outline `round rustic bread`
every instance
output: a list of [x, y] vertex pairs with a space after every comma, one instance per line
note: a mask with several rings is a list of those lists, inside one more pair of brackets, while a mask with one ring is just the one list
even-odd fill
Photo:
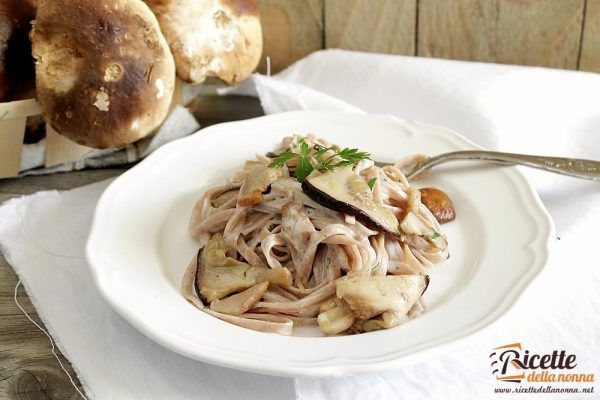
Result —
[[31, 22], [35, 17], [35, 9], [31, 0], [0, 0], [0, 102], [19, 99], [31, 94], [34, 84], [34, 66], [31, 54], [31, 46], [28, 35], [31, 28]]
[[38, 0], [38, 10], [32, 33], [33, 54], [36, 61], [37, 98], [41, 105], [47, 122], [57, 131], [78, 143], [95, 148], [120, 147], [133, 142], [153, 132], [166, 117], [171, 103], [175, 81], [175, 68], [173, 59], [155, 17], [147, 6], [140, 0]]
[[258, 65], [262, 52], [262, 32], [258, 7], [255, 0], [145, 0], [157, 17], [174, 56], [178, 75], [182, 80], [193, 83], [200, 83], [208, 76], [216, 77], [231, 85], [241, 82], [249, 76]]

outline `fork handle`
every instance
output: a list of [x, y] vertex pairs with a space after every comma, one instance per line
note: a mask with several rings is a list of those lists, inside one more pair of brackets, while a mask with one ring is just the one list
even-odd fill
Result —
[[488, 151], [476, 151], [459, 151], [447, 153], [432, 157], [418, 164], [407, 176], [407, 178], [413, 177], [423, 171], [432, 167], [449, 161], [460, 160], [482, 160], [510, 164], [522, 165], [569, 176], [592, 180], [600, 180], [600, 162], [591, 160], [569, 158], [537, 156], [498, 152]]

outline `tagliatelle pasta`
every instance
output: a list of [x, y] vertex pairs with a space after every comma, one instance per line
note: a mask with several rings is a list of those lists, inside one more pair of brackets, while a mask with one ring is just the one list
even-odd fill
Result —
[[[207, 190], [195, 205], [189, 224], [189, 232], [199, 243], [200, 250], [191, 262], [183, 280], [183, 293], [190, 302], [211, 315], [237, 325], [261, 331], [290, 334], [294, 325], [317, 324], [325, 334], [358, 333], [396, 326], [424, 310], [420, 298], [430, 282], [426, 269], [445, 260], [449, 257], [447, 239], [434, 215], [421, 201], [420, 191], [409, 184], [401, 170], [420, 158], [410, 158], [393, 165], [379, 167], [363, 153], [334, 146], [322, 139], [310, 136], [285, 138], [277, 152], [247, 162], [226, 184]], [[299, 168], [309, 173], [299, 182]]]

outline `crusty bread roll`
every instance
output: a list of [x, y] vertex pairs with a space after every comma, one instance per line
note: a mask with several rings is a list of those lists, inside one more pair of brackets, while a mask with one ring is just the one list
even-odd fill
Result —
[[32, 33], [33, 54], [36, 60], [37, 97], [42, 107], [45, 119], [56, 131], [83, 145], [98, 148], [120, 147], [133, 142], [153, 132], [167, 115], [173, 94], [175, 79], [175, 68], [173, 59], [155, 17], [147, 6], [140, 0], [38, 0], [38, 10]]
[[31, 22], [35, 17], [35, 9], [31, 0], [0, 0], [0, 102], [20, 99], [30, 94], [34, 85], [34, 66], [31, 54], [31, 45], [28, 37], [31, 26]]
[[208, 76], [216, 77], [231, 85], [238, 83], [247, 78], [258, 65], [262, 52], [262, 32], [259, 13], [256, 0], [145, 0], [157, 16], [162, 30], [166, 37], [176, 62], [177, 74], [182, 80], [193, 83], [200, 83]]

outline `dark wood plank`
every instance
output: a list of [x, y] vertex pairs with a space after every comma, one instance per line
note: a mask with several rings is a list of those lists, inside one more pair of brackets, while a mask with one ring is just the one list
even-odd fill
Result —
[[41, 190], [67, 190], [76, 187], [96, 182], [116, 176], [123, 172], [127, 167], [103, 169], [70, 172], [66, 173], [60, 173], [49, 175], [20, 178], [15, 178], [0, 180], [0, 203], [10, 198], [34, 193]]
[[337, 48], [360, 51], [407, 55], [415, 55], [417, 0], [325, 0], [325, 48]]
[[527, 65], [533, 65], [572, 69], [576, 69], [578, 57], [585, 0], [539, 0], [517, 1], [493, 0], [418, 0], [417, 55], [421, 56]]
[[252, 118], [264, 115], [264, 112], [257, 98], [245, 96], [228, 96], [209, 95], [198, 97], [192, 106], [194, 115], [203, 127], [205, 127], [220, 123], [240, 120]]

